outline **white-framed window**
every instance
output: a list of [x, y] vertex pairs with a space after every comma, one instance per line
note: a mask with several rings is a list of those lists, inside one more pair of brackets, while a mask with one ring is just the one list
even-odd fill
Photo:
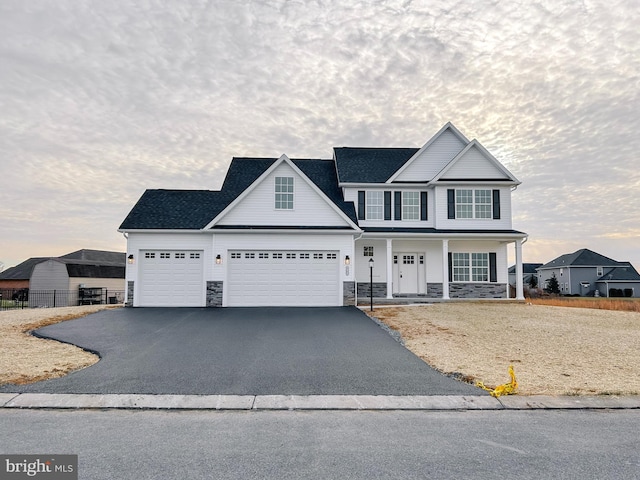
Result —
[[310, 254], [308, 253], [301, 253], [300, 255], [300, 259], [308, 259], [310, 258]]
[[492, 191], [489, 189], [480, 189], [474, 191], [474, 214], [475, 218], [486, 219], [492, 218]]
[[283, 258], [283, 254], [281, 253], [273, 253], [272, 256], [273, 259], [281, 259]]
[[258, 254], [258, 258], [261, 259], [268, 259], [269, 257], [269, 253], [261, 252]]
[[471, 264], [472, 272], [471, 279], [475, 282], [485, 282], [489, 281], [489, 257], [488, 253], [471, 253], [472, 260]]
[[455, 282], [489, 282], [489, 253], [457, 253], [452, 253], [452, 280]]
[[200, 253], [190, 253], [190, 258], [193, 259], [199, 259], [200, 257]]
[[314, 253], [313, 256], [314, 259], [323, 259], [323, 254], [321, 253]]
[[402, 192], [402, 220], [420, 220], [420, 192]]
[[296, 259], [296, 253], [286, 253], [286, 258], [289, 259]]
[[174, 254], [174, 258], [177, 259], [185, 259], [185, 253], [183, 252], [178, 252]]
[[155, 257], [155, 253], [153, 252], [145, 252], [145, 258], [148, 259], [154, 259]]
[[327, 259], [335, 259], [333, 260], [337, 259], [337, 254], [335, 253], [328, 253], [327, 255]]
[[160, 255], [160, 259], [169, 259], [171, 258], [171, 254], [168, 252], [161, 252]]
[[373, 257], [374, 255], [374, 247], [372, 246], [363, 246], [363, 256], [368, 257]]
[[255, 257], [255, 253], [251, 252], [246, 252], [244, 256], [245, 259], [254, 259]]
[[384, 217], [384, 191], [366, 191], [366, 219], [371, 220], [382, 220]]
[[294, 185], [294, 177], [275, 177], [275, 208], [280, 209], [293, 210]]
[[456, 189], [456, 218], [467, 219], [488, 219], [492, 218], [492, 191], [489, 189]]
[[455, 282], [469, 282], [469, 270], [470, 262], [469, 253], [459, 253], [455, 252], [457, 253], [452, 253], [452, 280]]
[[231, 254], [231, 258], [234, 259], [240, 259], [242, 256], [242, 254], [238, 252], [232, 252]]

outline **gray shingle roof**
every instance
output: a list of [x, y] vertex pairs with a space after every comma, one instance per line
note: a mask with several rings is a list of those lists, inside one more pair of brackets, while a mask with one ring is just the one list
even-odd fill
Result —
[[416, 148], [362, 148], [340, 147], [334, 149], [334, 155], [339, 181], [343, 183], [384, 183], [414, 155], [420, 149]]
[[617, 266], [621, 263], [587, 249], [581, 249], [573, 253], [562, 255], [538, 268], [540, 269], [555, 268], [573, 266]]
[[38, 264], [49, 259], [46, 257], [33, 257], [13, 267], [7, 269], [0, 273], [0, 280], [29, 280], [34, 267]]
[[[233, 158], [220, 191], [200, 190], [147, 190], [138, 201], [120, 226], [120, 230], [143, 229], [202, 229], [243, 192], [278, 159], [274, 158]], [[357, 225], [355, 208], [352, 202], [345, 202], [337, 182], [336, 172], [333, 160], [309, 159], [291, 159], [294, 164], [340, 209]]]
[[640, 275], [635, 269], [629, 262], [620, 262], [623, 264], [621, 266], [612, 268], [612, 269], [606, 272], [597, 280], [598, 282], [613, 281], [619, 281], [640, 282]]

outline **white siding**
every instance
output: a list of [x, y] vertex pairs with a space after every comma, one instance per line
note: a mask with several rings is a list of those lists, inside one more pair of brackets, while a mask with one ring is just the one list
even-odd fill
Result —
[[[357, 224], [361, 227], [400, 227], [423, 228], [433, 228], [435, 225], [435, 201], [434, 189], [422, 188], [415, 186], [404, 186], [400, 187], [392, 184], [387, 184], [378, 188], [375, 187], [371, 188], [367, 187], [355, 188], [348, 187], [343, 189], [345, 201], [349, 202], [353, 202], [357, 213], [358, 205], [358, 191], [391, 191], [391, 216], [392, 220], [359, 220]], [[404, 191], [419, 192], [426, 191], [428, 196], [427, 205], [428, 203], [427, 215], [428, 219], [425, 221], [415, 220], [393, 220], [395, 213], [395, 198], [394, 191]]]
[[[233, 208], [216, 224], [221, 225], [252, 225], [285, 226], [289, 225], [302, 226], [345, 226], [349, 224], [311, 186], [286, 163], [282, 163]], [[276, 176], [294, 177], [294, 210], [275, 209], [275, 180]]]
[[427, 181], [431, 179], [445, 167], [466, 145], [450, 130], [446, 130], [437, 138], [416, 158], [410, 163], [394, 181]]
[[510, 179], [504, 173], [475, 146], [473, 146], [460, 158], [451, 167], [440, 179]]
[[185, 250], [202, 251], [204, 268], [202, 290], [204, 296], [206, 285], [205, 280], [211, 278], [214, 260], [212, 253], [213, 233], [129, 233], [128, 237], [127, 256], [132, 253], [135, 259], [133, 264], [126, 263], [126, 281], [134, 281], [134, 300], [137, 296], [139, 287], [139, 277], [138, 273], [140, 264], [140, 251], [149, 250]]
[[[215, 237], [213, 251], [212, 253], [214, 257], [219, 254], [223, 260], [221, 264], [213, 266], [213, 273], [210, 280], [223, 281], [226, 286], [228, 282], [228, 263], [229, 251], [241, 250], [246, 251], [303, 251], [330, 251], [337, 252], [340, 275], [336, 304], [342, 304], [342, 282], [347, 281], [353, 281], [355, 277], [353, 273], [354, 263], [353, 234], [340, 235], [334, 234], [289, 233], [285, 234], [253, 233], [240, 234], [234, 233], [218, 233]], [[223, 287], [223, 306], [228, 306], [227, 289]], [[345, 265], [344, 260], [347, 255], [351, 258], [351, 265]]]
[[[511, 213], [511, 191], [510, 187], [489, 184], [485, 185], [457, 184], [458, 185], [439, 186], [435, 188], [436, 206], [436, 228], [441, 229], [494, 230], [508, 230], [512, 229]], [[447, 189], [500, 189], [500, 206], [501, 218], [497, 220], [491, 219], [448, 219], [447, 198]]]
[[449, 252], [468, 253], [477, 253], [496, 252], [496, 257], [497, 283], [508, 283], [508, 253], [507, 244], [500, 242], [492, 241], [457, 240], [449, 242]]

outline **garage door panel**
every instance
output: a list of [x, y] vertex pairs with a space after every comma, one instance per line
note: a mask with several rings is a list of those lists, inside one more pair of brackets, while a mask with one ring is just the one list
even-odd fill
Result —
[[261, 251], [232, 251], [229, 256], [228, 291], [227, 303], [231, 306], [247, 305], [262, 306], [333, 306], [338, 304], [339, 269], [337, 252], [325, 251], [275, 251], [271, 252]]
[[142, 251], [140, 257], [138, 296], [137, 305], [142, 306], [204, 306], [203, 255], [201, 251], [177, 250], [150, 250]]

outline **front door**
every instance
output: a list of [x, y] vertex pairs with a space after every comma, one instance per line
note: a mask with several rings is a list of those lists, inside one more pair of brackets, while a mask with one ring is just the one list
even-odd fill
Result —
[[417, 262], [418, 255], [414, 253], [397, 253], [398, 261], [398, 287], [399, 285], [398, 293], [403, 294], [418, 294], [418, 260]]

